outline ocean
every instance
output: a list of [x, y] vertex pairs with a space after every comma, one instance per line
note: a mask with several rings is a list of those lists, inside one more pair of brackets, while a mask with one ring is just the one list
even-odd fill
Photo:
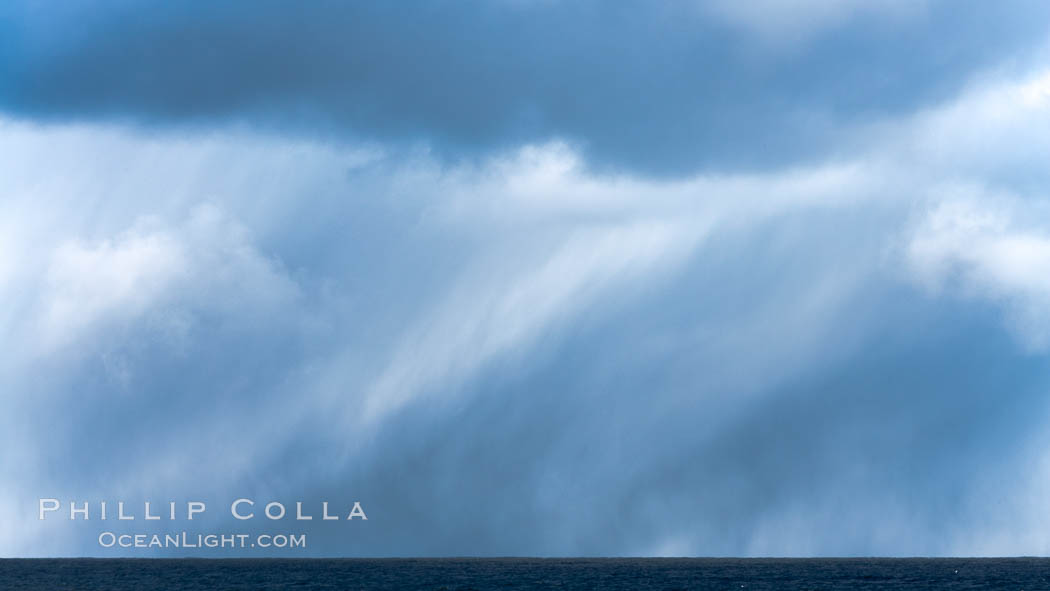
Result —
[[635, 558], [577, 559], [493, 558], [437, 559], [0, 559], [0, 590], [132, 591], [159, 589], [184, 590], [263, 589], [328, 590], [358, 589], [459, 591], [499, 589], [616, 590], [734, 590], [979, 589], [1050, 590], [1050, 558], [771, 559]]

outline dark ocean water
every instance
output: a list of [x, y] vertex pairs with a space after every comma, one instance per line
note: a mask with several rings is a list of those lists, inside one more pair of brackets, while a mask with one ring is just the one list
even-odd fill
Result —
[[103, 590], [110, 591], [165, 589], [297, 589], [481, 590], [505, 589], [616, 590], [733, 590], [968, 589], [1050, 590], [1050, 559], [1034, 558], [988, 559], [521, 559], [356, 559], [329, 560], [292, 559], [14, 559], [0, 560], [0, 590]]

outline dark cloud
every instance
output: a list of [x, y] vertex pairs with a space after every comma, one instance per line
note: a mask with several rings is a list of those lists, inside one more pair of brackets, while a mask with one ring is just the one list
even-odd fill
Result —
[[248, 3], [123, 3], [71, 5], [46, 11], [32, 4], [7, 6], [0, 43], [0, 107], [30, 117], [121, 119], [156, 125], [210, 124], [223, 119], [313, 135], [361, 138], [397, 145], [425, 143], [443, 157], [456, 158], [559, 137], [580, 146], [592, 166], [661, 174], [788, 164], [848, 149], [847, 130], [949, 98], [974, 71], [1016, 55], [1046, 30], [1048, 5], [1035, 2], [972, 3], [936, 2], [910, 16], [883, 18], [864, 12], [790, 42], [764, 39], [755, 31], [734, 27], [693, 3], [506, 2], [312, 3], [297, 5], [265, 1]]

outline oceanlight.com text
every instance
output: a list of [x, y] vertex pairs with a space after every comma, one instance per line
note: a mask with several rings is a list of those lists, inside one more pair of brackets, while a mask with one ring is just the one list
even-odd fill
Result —
[[191, 534], [186, 532], [167, 534], [120, 534], [106, 531], [99, 534], [98, 539], [99, 545], [106, 548], [125, 548], [160, 549], [179, 548], [230, 548], [241, 549], [258, 548], [262, 549], [279, 548], [307, 548], [306, 534]]

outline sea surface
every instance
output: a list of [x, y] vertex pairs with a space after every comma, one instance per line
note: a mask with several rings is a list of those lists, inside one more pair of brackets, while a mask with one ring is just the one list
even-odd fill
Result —
[[112, 591], [166, 589], [180, 590], [265, 589], [323, 590], [360, 589], [418, 590], [556, 589], [561, 590], [737, 590], [976, 589], [1050, 590], [1050, 558], [968, 559], [589, 559], [549, 559], [509, 558], [505, 559], [11, 559], [0, 559], [0, 590], [41, 590]]

